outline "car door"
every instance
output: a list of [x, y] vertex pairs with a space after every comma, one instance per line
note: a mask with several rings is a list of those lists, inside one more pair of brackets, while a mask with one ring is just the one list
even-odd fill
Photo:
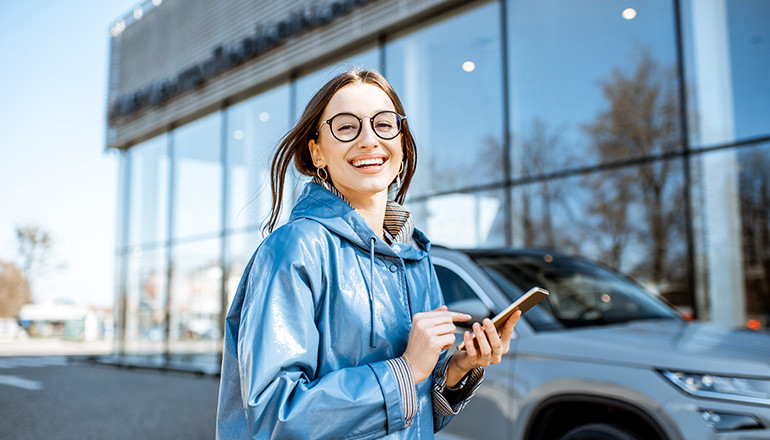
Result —
[[[464, 409], [436, 438], [445, 439], [511, 438], [514, 396], [513, 383], [513, 359], [509, 356], [500, 364], [485, 368], [484, 384], [479, 388], [475, 397]], [[445, 301], [450, 310], [461, 311], [472, 315], [475, 319], [466, 324], [458, 323], [456, 335], [457, 343], [461, 342], [463, 333], [474, 322], [493, 315], [493, 311], [499, 308], [492, 296], [481, 287], [484, 283], [470, 274], [471, 270], [466, 270], [462, 260], [454, 261], [443, 258], [433, 258], [434, 265]], [[455, 351], [454, 347], [450, 353]]]

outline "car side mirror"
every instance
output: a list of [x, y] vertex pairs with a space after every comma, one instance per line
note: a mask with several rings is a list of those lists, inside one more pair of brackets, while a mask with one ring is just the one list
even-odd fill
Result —
[[471, 315], [472, 319], [466, 322], [454, 322], [457, 327], [470, 328], [474, 322], [481, 322], [486, 318], [494, 316], [492, 312], [481, 300], [473, 298], [475, 299], [467, 299], [453, 302], [447, 305], [450, 310], [455, 312], [464, 313]]

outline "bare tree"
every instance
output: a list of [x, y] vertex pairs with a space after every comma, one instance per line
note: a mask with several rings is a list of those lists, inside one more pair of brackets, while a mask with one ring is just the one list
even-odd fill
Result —
[[[662, 156], [681, 148], [675, 71], [671, 68], [660, 67], [647, 51], [641, 51], [635, 70], [630, 75], [616, 69], [602, 85], [603, 93], [610, 107], [592, 123], [583, 127], [593, 140], [593, 147], [602, 163], [608, 163], [636, 158]], [[617, 241], [627, 242], [635, 237], [647, 251], [644, 273], [657, 282], [666, 282], [670, 275], [667, 264], [672, 257], [668, 253], [674, 220], [682, 206], [675, 198], [683, 192], [682, 182], [672, 177], [676, 164], [669, 160], [661, 160], [651, 164], [629, 167], [617, 172], [587, 175], [586, 179], [596, 191], [591, 210], [618, 237], [609, 253], [617, 262], [621, 261], [623, 251]], [[637, 214], [631, 222], [629, 210], [633, 207]]]
[[770, 319], [770, 175], [768, 171], [770, 167], [770, 156], [765, 152], [758, 150], [746, 152], [742, 162], [742, 167], [740, 177], [740, 202], [742, 218], [743, 251], [746, 276], [747, 310], [750, 315], [764, 315], [765, 319]]
[[21, 271], [29, 286], [30, 289], [34, 295], [35, 284], [42, 276], [59, 267], [52, 253], [53, 241], [51, 234], [40, 227], [35, 225], [17, 226], [16, 228], [17, 248]]
[[[539, 246], [558, 249], [564, 252], [581, 253], [581, 237], [585, 236], [587, 224], [570, 202], [576, 200], [575, 187], [565, 183], [565, 179], [544, 179], [517, 186], [518, 191], [517, 202], [521, 205], [517, 215], [520, 219], [525, 246]], [[568, 169], [577, 159], [569, 149], [563, 147], [560, 135], [564, 128], [551, 128], [541, 119], [535, 117], [514, 143], [514, 149], [518, 151], [517, 159], [520, 163], [516, 164], [519, 170], [518, 175], [523, 178], [548, 175], [550, 171]]]

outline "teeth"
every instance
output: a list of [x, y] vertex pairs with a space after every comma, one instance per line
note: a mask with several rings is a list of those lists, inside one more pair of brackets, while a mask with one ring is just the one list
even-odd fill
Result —
[[371, 165], [381, 165], [385, 162], [383, 158], [374, 158], [376, 159], [371, 159], [359, 160], [351, 162], [353, 166], [358, 167], [366, 166]]

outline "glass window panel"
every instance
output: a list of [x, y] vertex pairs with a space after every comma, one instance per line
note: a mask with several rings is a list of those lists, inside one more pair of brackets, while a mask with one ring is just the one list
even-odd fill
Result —
[[129, 239], [129, 244], [134, 245], [163, 242], [166, 238], [167, 230], [168, 208], [169, 162], [167, 135], [161, 135], [138, 145], [129, 150], [130, 164]]
[[375, 47], [362, 52], [313, 72], [300, 78], [295, 82], [296, 94], [296, 98], [294, 108], [295, 113], [294, 118], [295, 121], [299, 118], [310, 100], [320, 88], [336, 75], [355, 68], [362, 68], [379, 70], [379, 50]]
[[633, 277], [653, 290], [663, 294], [691, 313], [692, 291], [689, 285], [688, 256], [686, 237], [685, 186], [682, 160], [677, 159], [599, 172], [595, 172], [559, 179], [546, 180], [512, 187], [514, 242], [516, 246], [543, 247], [600, 261]]
[[171, 283], [169, 349], [172, 354], [197, 355], [209, 355], [219, 353], [223, 325], [220, 321], [221, 299], [221, 285], [222, 271], [220, 261], [220, 239], [206, 240], [174, 245], [172, 249], [172, 261], [173, 267]]
[[587, 3], [567, 0], [548, 0], [540, 1], [508, 0], [507, 6], [510, 103], [510, 130], [512, 134], [512, 177], [516, 178], [661, 153], [681, 148], [679, 133], [675, 27], [671, 0], [630, 1], [621, 4], [613, 0], [600, 0]]
[[127, 255], [126, 318], [125, 350], [126, 354], [161, 354], [165, 351], [166, 325], [165, 309], [167, 294], [167, 273], [166, 252], [165, 248], [147, 249], [136, 247]]
[[770, 84], [767, 74], [770, 70], [770, 4], [767, 0], [726, 1], [728, 17], [730, 56], [736, 136], [738, 138], [770, 135]]
[[227, 156], [228, 168], [227, 221], [226, 225], [227, 229], [259, 226], [265, 220], [271, 206], [270, 167], [272, 156], [281, 138], [289, 130], [289, 85], [283, 85], [232, 107], [227, 112]]
[[219, 112], [183, 126], [173, 132], [174, 176], [173, 217], [173, 229], [172, 233], [174, 238], [187, 237], [202, 234], [214, 234], [219, 232], [221, 227], [222, 172], [220, 140], [221, 134], [221, 113]]
[[739, 149], [738, 160], [740, 165], [739, 182], [742, 242], [747, 314], [748, 318], [759, 320], [763, 328], [770, 326], [770, 142], [759, 146]]
[[499, 25], [500, 6], [496, 3], [489, 3], [388, 43], [386, 47], [387, 76], [405, 106], [407, 122], [416, 139], [418, 154], [418, 168], [410, 188], [411, 196], [417, 196], [501, 181], [505, 180], [502, 139], [503, 122], [502, 99], [501, 31]]
[[129, 210], [129, 194], [128, 189], [130, 186], [130, 155], [126, 150], [117, 151], [118, 160], [117, 177], [117, 202], [116, 206], [117, 210], [115, 228], [115, 246], [117, 252], [124, 252], [128, 244], [128, 240], [126, 228], [130, 225], [130, 220], [128, 216]]
[[505, 207], [505, 198], [502, 190], [459, 193], [433, 197], [417, 202], [408, 202], [406, 207], [410, 210], [414, 217], [416, 226], [426, 234], [432, 243], [453, 247], [463, 248], [468, 247], [499, 247], [505, 245], [505, 228], [507, 211]]

